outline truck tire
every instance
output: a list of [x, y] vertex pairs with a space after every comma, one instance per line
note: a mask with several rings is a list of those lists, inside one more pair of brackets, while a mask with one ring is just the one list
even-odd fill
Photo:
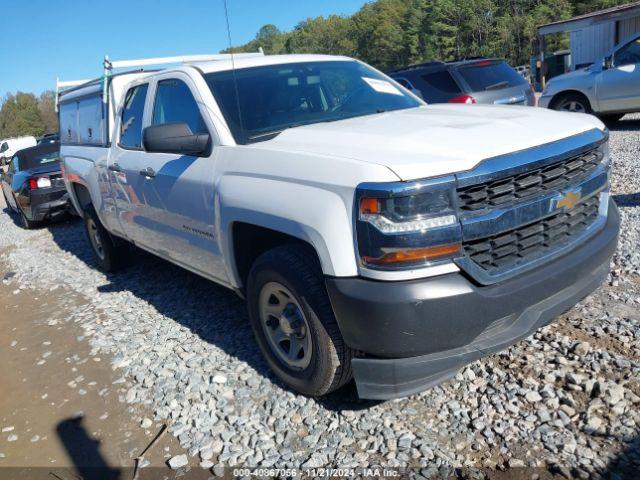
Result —
[[89, 243], [98, 261], [100, 268], [106, 272], [114, 272], [124, 267], [129, 263], [130, 255], [130, 250], [129, 246], [125, 241], [113, 238], [102, 224], [92, 205], [88, 205], [84, 211], [84, 217], [85, 229]]
[[580, 94], [574, 93], [568, 93], [562, 95], [553, 102], [552, 109], [562, 111], [567, 111], [577, 113], [591, 113], [591, 107], [587, 98]]
[[352, 378], [351, 360], [355, 354], [345, 343], [338, 327], [327, 293], [320, 265], [315, 254], [310, 248], [299, 245], [285, 245], [266, 252], [255, 261], [250, 271], [247, 284], [247, 300], [250, 321], [258, 344], [271, 368], [284, 383], [302, 394], [313, 396], [321, 396], [339, 388]]

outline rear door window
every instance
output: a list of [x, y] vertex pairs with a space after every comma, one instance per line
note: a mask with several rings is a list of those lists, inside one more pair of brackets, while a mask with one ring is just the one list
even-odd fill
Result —
[[469, 86], [473, 92], [479, 92], [517, 86], [522, 85], [527, 83], [525, 79], [520, 75], [510, 66], [506, 62], [485, 61], [481, 61], [467, 66], [462, 66], [457, 69], [459, 74]]
[[156, 125], [170, 123], [183, 122], [187, 124], [193, 134], [207, 133], [206, 127], [198, 106], [194, 97], [186, 83], [177, 79], [167, 79], [158, 82], [154, 106], [152, 124]]
[[121, 115], [120, 130], [120, 145], [125, 148], [138, 149], [142, 149], [142, 124], [145, 102], [148, 88], [148, 84], [144, 84], [133, 87], [129, 89], [126, 95]]
[[459, 86], [448, 70], [439, 70], [421, 75], [421, 77], [425, 85], [421, 88], [424, 97], [427, 102], [434, 103], [446, 102], [451, 98], [461, 94], [461, 90]]

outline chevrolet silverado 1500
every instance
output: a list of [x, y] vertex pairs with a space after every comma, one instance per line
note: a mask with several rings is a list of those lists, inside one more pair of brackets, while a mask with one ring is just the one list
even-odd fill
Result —
[[246, 299], [256, 341], [274, 372], [291, 388], [308, 395], [324, 395], [354, 378], [361, 398], [387, 399], [417, 392], [450, 378], [461, 366], [526, 338], [591, 292], [606, 278], [619, 230], [619, 215], [609, 193], [608, 131], [596, 117], [524, 107], [464, 105], [428, 105], [379, 71], [351, 58], [313, 55], [182, 58], [180, 64], [157, 71], [114, 72], [120, 64], [106, 62], [105, 77], [63, 90], [59, 103], [64, 178], [74, 206], [83, 216], [90, 244], [105, 271], [123, 266], [132, 244], [233, 290]]

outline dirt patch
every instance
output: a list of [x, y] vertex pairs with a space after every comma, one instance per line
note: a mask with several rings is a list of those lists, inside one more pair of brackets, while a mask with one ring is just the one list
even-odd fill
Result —
[[[102, 478], [119, 478], [122, 471], [133, 467], [135, 458], [150, 442], [163, 425], [154, 420], [153, 412], [144, 406], [131, 406], [120, 401], [125, 395], [128, 384], [111, 369], [110, 357], [103, 355], [93, 355], [80, 327], [68, 320], [70, 310], [81, 308], [84, 299], [61, 288], [49, 293], [17, 288], [10, 275], [0, 263], [0, 279], [7, 278], [10, 282], [0, 282], [0, 392], [0, 428], [0, 466], [19, 468], [26, 467], [56, 470], [71, 467], [80, 473], [88, 468], [100, 468]], [[183, 453], [176, 438], [169, 434], [162, 436], [144, 457], [150, 462], [148, 468], [157, 467], [169, 473], [165, 463], [168, 457]], [[140, 424], [146, 417], [145, 428]]]

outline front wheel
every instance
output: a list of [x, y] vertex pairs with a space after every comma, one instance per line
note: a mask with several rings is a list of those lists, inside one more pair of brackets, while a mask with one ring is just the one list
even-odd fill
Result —
[[576, 94], [566, 94], [561, 97], [556, 101], [554, 103], [552, 108], [555, 110], [572, 112], [577, 113], [591, 113], [591, 108], [588, 100], [584, 96]]
[[266, 252], [256, 260], [250, 271], [247, 288], [247, 298], [250, 321], [258, 344], [270, 367], [282, 381], [295, 390], [306, 395], [321, 396], [339, 388], [352, 378], [351, 363], [353, 352], [345, 343], [340, 332], [328, 298], [321, 269], [314, 252], [308, 247], [297, 245], [286, 245]]
[[130, 254], [129, 245], [112, 237], [103, 226], [94, 208], [90, 205], [84, 210], [84, 220], [87, 237], [101, 269], [107, 272], [112, 272], [122, 268], [129, 262]]

